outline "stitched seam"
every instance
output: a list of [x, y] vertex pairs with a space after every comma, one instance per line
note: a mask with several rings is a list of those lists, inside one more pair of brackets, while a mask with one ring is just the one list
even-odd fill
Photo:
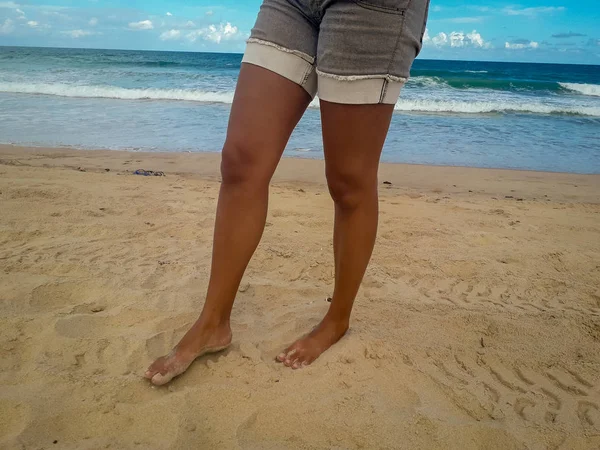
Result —
[[388, 74], [361, 75], [339, 75], [321, 71], [317, 67], [316, 71], [318, 75], [327, 78], [331, 78], [340, 81], [348, 81], [346, 82], [374, 79], [385, 79], [391, 82], [405, 83], [408, 79], [405, 77], [401, 77]]
[[292, 54], [299, 57], [310, 64], [314, 64], [314, 58], [307, 54], [303, 52], [296, 50], [289, 49], [287, 48], [269, 41], [264, 40], [255, 38], [250, 38], [246, 41], [248, 45], [249, 44], [255, 44], [267, 46], [271, 47], [283, 52], [287, 53]]
[[304, 86], [307, 82], [310, 75], [312, 71], [312, 66], [309, 66], [305, 71], [302, 81], [301, 85]]
[[[390, 61], [387, 72], [390, 74], [392, 65], [393, 63], [399, 46], [400, 40], [404, 31], [404, 29], [406, 21], [406, 16], [403, 10], [402, 19], [402, 23], [400, 31], [398, 35], [395, 47], [393, 52]], [[411, 4], [412, 0], [409, 0], [406, 9], [410, 9], [409, 8]]]
[[[317, 4], [313, 5], [310, 1], [308, 6], [312, 14], [317, 16], [312, 17], [308, 15], [303, 11], [295, 5], [294, 5], [309, 22], [315, 27], [319, 29], [324, 13], [323, 8]], [[314, 6], [317, 6], [316, 11]]]
[[383, 103], [387, 90], [388, 83], [387, 79], [384, 79], [383, 82], [380, 96], [379, 103]]
[[363, 8], [383, 12], [400, 15], [404, 13], [408, 7], [404, 8], [395, 8], [371, 4], [360, 0], [353, 0], [357, 5]]

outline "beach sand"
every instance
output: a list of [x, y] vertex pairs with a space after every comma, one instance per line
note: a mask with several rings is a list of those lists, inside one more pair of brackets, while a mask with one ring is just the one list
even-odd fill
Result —
[[[296, 372], [274, 362], [275, 354], [321, 320], [332, 288], [332, 204], [325, 185], [323, 161], [284, 159], [273, 181], [267, 230], [241, 285], [232, 319], [234, 342], [228, 351], [199, 359], [188, 372], [164, 388], [152, 387], [141, 375], [152, 360], [168, 351], [200, 312], [209, 272], [213, 223], [219, 185], [219, 154], [159, 154], [0, 147], [0, 449], [130, 449], [599, 449], [600, 441], [600, 176], [400, 165], [381, 166], [381, 215], [378, 242], [357, 301], [349, 334], [311, 366]], [[130, 172], [139, 168], [165, 171], [166, 177], [136, 177]]]

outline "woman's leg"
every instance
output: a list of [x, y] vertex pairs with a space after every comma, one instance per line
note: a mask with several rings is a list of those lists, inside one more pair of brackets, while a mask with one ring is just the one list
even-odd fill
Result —
[[216, 216], [211, 273], [203, 311], [198, 319], [170, 354], [155, 361], [144, 374], [156, 385], [164, 384], [187, 369], [194, 359], [204, 353], [225, 347], [231, 342], [230, 316], [235, 297], [244, 272], [262, 236], [267, 214], [269, 183], [292, 131], [302, 116], [310, 101], [310, 97], [302, 87], [266, 69], [243, 63], [230, 116], [226, 141], [222, 153], [221, 173], [222, 180]]
[[335, 204], [334, 245], [335, 269], [335, 285], [331, 306], [323, 321], [308, 335], [298, 340], [276, 358], [286, 365], [295, 368], [312, 363], [317, 357], [340, 339], [347, 331], [353, 304], [373, 250], [378, 224], [378, 190], [377, 175], [380, 156], [393, 112], [393, 105], [382, 104], [366, 105], [348, 105], [321, 101], [321, 109], [327, 180], [330, 192]]

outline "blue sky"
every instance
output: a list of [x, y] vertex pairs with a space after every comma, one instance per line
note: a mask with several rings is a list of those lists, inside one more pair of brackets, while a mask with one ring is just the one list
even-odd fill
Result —
[[[226, 0], [218, 2], [207, 0], [163, 0], [129, 1], [127, 7], [115, 0], [46, 0], [10, 1], [0, 0], [0, 45], [76, 47], [163, 50], [241, 52], [260, 6], [261, 0]], [[467, 5], [461, 0], [434, 0], [431, 4], [430, 18], [421, 58], [577, 63], [600, 64], [600, 3], [596, 0], [523, 0], [519, 3], [497, 1], [471, 2]]]

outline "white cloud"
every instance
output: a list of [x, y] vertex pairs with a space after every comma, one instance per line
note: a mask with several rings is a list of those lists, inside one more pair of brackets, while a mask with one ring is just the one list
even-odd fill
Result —
[[98, 19], [94, 17], [89, 20], [89, 25], [92, 26], [96, 26], [98, 23]]
[[223, 41], [238, 39], [243, 37], [237, 27], [228, 22], [224, 23], [221, 23], [217, 25], [211, 25], [207, 27], [193, 31], [187, 34], [186, 37], [189, 41], [194, 42], [198, 39], [201, 39], [219, 44]]
[[10, 1], [0, 1], [0, 8], [4, 8], [15, 9], [19, 8], [20, 5], [14, 2]]
[[453, 47], [464, 47], [466, 43], [465, 38], [465, 34], [462, 32], [451, 32], [450, 35], [450, 46]]
[[191, 20], [187, 22], [184, 25], [184, 27], [189, 28], [195, 28], [196, 26], [196, 24], [192, 21]]
[[565, 11], [566, 7], [531, 7], [519, 9], [514, 7], [508, 7], [502, 8], [502, 12], [507, 15], [516, 16], [535, 16], [539, 14], [551, 14], [557, 12], [561, 12]]
[[[445, 45], [448, 41], [448, 37], [447, 37], [446, 33], [442, 32], [439, 33], [431, 39], [431, 43], [436, 46], [441, 46]], [[429, 37], [427, 31], [424, 40], [424, 44], [428, 43], [429, 41]]]
[[167, 12], [166, 15], [168, 16], [172, 16], [172, 13], [171, 12]]
[[144, 20], [142, 21], [129, 23], [129, 27], [130, 29], [139, 30], [150, 30], [154, 28], [152, 21], [148, 20]]
[[181, 38], [181, 31], [179, 30], [174, 29], [167, 31], [163, 32], [160, 36], [160, 39], [164, 41], [171, 40], [177, 40]]
[[469, 33], [465, 33], [461, 31], [454, 31], [449, 33], [441, 32], [431, 38], [428, 31], [427, 28], [423, 40], [424, 45], [439, 47], [464, 48], [462, 47], [477, 48], [491, 48], [491, 44], [485, 41], [481, 35], [475, 30]]
[[214, 11], [210, 10], [206, 11], [205, 15], [207, 16], [211, 16], [214, 15]]
[[74, 30], [68, 31], [63, 31], [60, 33], [71, 37], [75, 39], [88, 36], [99, 34], [99, 33], [94, 32], [85, 30], [78, 29]]
[[513, 49], [517, 50], [524, 49], [535, 49], [539, 47], [539, 43], [534, 41], [531, 41], [527, 42], [515, 42], [511, 43], [509, 42], [505, 42], [505, 48], [508, 49]]
[[29, 27], [34, 28], [38, 27], [39, 25], [40, 24], [36, 21], [28, 21], [27, 24]]
[[14, 29], [13, 21], [10, 19], [6, 19], [3, 24], [0, 25], [0, 35], [5, 34], [10, 34]]
[[20, 10], [22, 9], [16, 8], [15, 11], [19, 14], [23, 16], [25, 16], [25, 15], [24, 11]]
[[473, 32], [467, 34], [466, 36], [467, 38], [474, 46], [479, 47], [484, 47], [489, 44], [484, 42], [484, 41], [480, 33], [478, 33], [474, 30]]

